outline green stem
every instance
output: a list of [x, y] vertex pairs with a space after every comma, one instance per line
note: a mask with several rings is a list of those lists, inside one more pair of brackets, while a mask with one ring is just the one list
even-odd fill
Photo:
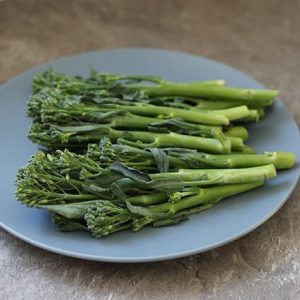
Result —
[[[144, 116], [133, 114], [127, 111], [122, 112], [118, 109], [128, 108], [141, 109], [144, 111], [151, 111], [147, 108], [158, 108], [152, 105], [134, 106], [113, 105], [109, 108], [98, 107], [100, 105], [85, 105], [75, 103], [62, 108], [54, 107], [51, 108], [47, 107], [42, 109], [42, 119], [43, 123], [47, 123], [60, 130], [67, 131], [92, 131], [105, 126], [118, 129], [137, 129], [156, 130], [166, 130], [183, 132], [188, 135], [195, 135], [195, 131], [199, 136], [212, 137], [216, 137], [218, 132], [222, 131], [221, 126], [204, 125], [202, 124], [192, 123], [179, 119], [164, 119]], [[227, 114], [234, 119], [236, 118], [245, 116], [248, 112], [247, 107], [239, 107], [232, 110], [217, 111], [216, 114]], [[184, 110], [177, 110], [180, 117], [183, 114], [190, 116], [192, 114]], [[164, 107], [163, 106], [164, 114], [171, 116], [172, 114], [168, 108]], [[204, 116], [208, 116], [207, 112]], [[223, 140], [225, 137], [223, 134]]]
[[102, 137], [106, 136], [114, 142], [118, 140], [123, 143], [140, 148], [145, 148], [156, 147], [160, 148], [167, 147], [175, 147], [188, 148], [200, 150], [215, 153], [228, 153], [230, 149], [225, 149], [222, 143], [218, 139], [200, 137], [183, 135], [172, 132], [170, 133], [158, 133], [139, 131], [131, 131], [129, 132], [116, 130], [109, 128], [104, 128], [100, 130], [92, 133], [94, 134], [75, 135], [69, 136], [67, 140], [61, 140], [61, 144], [76, 143], [88, 143], [99, 142]]
[[168, 199], [167, 195], [164, 193], [155, 193], [151, 194], [141, 195], [129, 197], [126, 199], [132, 204], [145, 206], [157, 204], [165, 201]]
[[213, 110], [207, 110], [207, 113], [214, 114], [219, 114], [223, 115], [229, 119], [231, 121], [237, 120], [240, 119], [247, 117], [250, 113], [250, 112], [247, 106], [243, 105], [242, 106], [238, 106], [230, 108], [225, 109]]
[[201, 153], [193, 152], [195, 153], [188, 153], [184, 154], [186, 158], [194, 160], [216, 168], [245, 168], [261, 166], [265, 165], [274, 164], [276, 169], [284, 169], [291, 168], [295, 165], [296, 158], [294, 153], [284, 152], [264, 152], [264, 154], [242, 154], [216, 155]]
[[69, 219], [75, 219], [79, 220], [83, 218], [86, 212], [87, 208], [95, 204], [100, 200], [98, 198], [97, 200], [87, 201], [76, 203], [53, 205], [37, 205], [34, 207], [38, 208], [45, 209], [50, 212], [54, 213]]
[[[168, 126], [168, 121], [172, 121], [174, 119], [166, 119], [166, 120], [158, 118], [152, 118], [143, 116], [135, 115], [128, 112], [126, 115], [115, 118], [107, 125], [112, 128], [121, 129], [127, 128], [134, 129], [147, 129], [151, 126], [155, 126], [157, 128], [169, 128], [172, 126]], [[222, 132], [221, 126], [206, 125], [191, 123], [187, 123], [181, 120], [183, 129], [187, 131], [195, 131], [199, 132], [200, 136], [206, 136], [215, 137], [214, 132]], [[180, 130], [180, 125], [178, 125], [178, 130]]]
[[253, 109], [249, 110], [249, 112], [248, 116], [242, 118], [237, 121], [240, 122], [258, 122], [264, 115], [264, 110], [263, 108], [259, 108], [257, 109]]
[[243, 89], [243, 88], [220, 87], [204, 86], [197, 86], [188, 84], [176, 83], [166, 83], [166, 84], [155, 86], [129, 85], [128, 87], [133, 91], [143, 91], [147, 95], [152, 97], [159, 96], [177, 96], [194, 97], [205, 98], [213, 100], [216, 99], [224, 101], [238, 101], [243, 102], [243, 104], [261, 102], [268, 103], [276, 97], [279, 93], [278, 91], [274, 90]]
[[[127, 202], [127, 208], [120, 207], [107, 201], [100, 201], [93, 206], [89, 207], [84, 217], [87, 223], [88, 228], [97, 239], [115, 232], [130, 228], [134, 231], [139, 231], [143, 227], [151, 223], [155, 226], [162, 226], [176, 223], [187, 217], [188, 214], [195, 213], [210, 207], [224, 198], [250, 190], [263, 185], [263, 181], [256, 181], [256, 182], [236, 184], [215, 187], [211, 188], [193, 189], [194, 191], [179, 193], [185, 197], [174, 203], [165, 202], [147, 207], [143, 207], [133, 206]], [[184, 196], [189, 194], [193, 196]]]
[[233, 126], [224, 132], [225, 136], [232, 137], [236, 137], [244, 139], [242, 140], [244, 141], [248, 139], [249, 133], [248, 135], [248, 131], [245, 127], [241, 126]]
[[230, 141], [232, 150], [234, 150], [238, 151], [244, 148], [245, 146], [245, 145], [242, 138], [236, 137], [232, 137], [230, 136], [226, 138]]
[[[159, 84], [174, 83], [170, 81], [167, 81], [159, 77], [155, 76], [151, 76], [145, 75], [147, 76], [141, 75], [127, 75], [123, 76], [116, 76], [116, 80], [137, 80], [150, 82]], [[196, 86], [200, 85], [211, 86], [224, 86], [225, 82], [224, 80], [212, 80], [208, 81], [192, 82], [190, 84], [196, 85]]]
[[[90, 201], [86, 201], [74, 203], [64, 204], [56, 204], [48, 205], [43, 204], [35, 205], [36, 208], [46, 209], [48, 211], [59, 215], [69, 219], [77, 220], [81, 220], [84, 216], [88, 207], [95, 205], [100, 199], [93, 195], [92, 195], [95, 200]], [[146, 206], [153, 205], [164, 202], [168, 199], [167, 195], [164, 193], [154, 193], [152, 194], [140, 195], [126, 198], [130, 203], [135, 205]]]
[[[210, 125], [229, 125], [229, 119], [225, 116], [225, 112], [221, 113], [217, 113], [202, 111], [193, 111], [187, 110], [171, 107], [158, 106], [147, 104], [141, 104], [139, 105], [134, 105], [130, 106], [122, 105], [105, 105], [105, 107], [110, 107], [116, 109], [128, 111], [132, 113], [140, 115], [153, 116], [165, 116], [171, 118], [179, 118], [186, 121], [194, 123]], [[247, 115], [244, 108], [240, 110], [243, 117]]]
[[141, 116], [129, 113], [124, 116], [119, 116], [113, 119], [109, 124], [110, 127], [114, 128], [118, 128], [123, 129], [121, 128], [141, 129], [146, 129], [153, 123], [155, 123], [161, 121], [161, 119]]
[[[243, 105], [246, 103], [243, 101], [222, 101], [216, 100], [192, 99], [198, 104], [194, 107], [197, 109], [211, 109], [209, 110], [224, 109]], [[247, 103], [247, 105], [249, 109], [256, 109], [259, 107], [264, 107], [272, 105], [273, 100], [268, 101], [264, 102], [256, 102], [253, 104]]]
[[149, 175], [152, 180], [173, 179], [182, 180], [188, 184], [195, 185], [208, 185], [238, 183], [260, 181], [272, 178], [276, 176], [276, 170], [273, 164], [249, 168], [233, 169], [207, 169], [201, 170], [185, 169], [181, 169], [177, 172], [173, 172], [154, 174]]
[[[165, 147], [187, 147], [193, 149], [205, 149], [209, 152], [216, 153], [223, 153], [227, 152], [227, 151], [219, 140], [210, 138], [197, 137], [184, 135], [179, 134], [171, 132], [166, 134], [160, 133], [155, 134], [147, 132], [130, 132], [130, 141], [132, 137], [132, 139], [136, 141], [140, 141], [147, 144], [144, 145], [145, 148], [151, 146], [160, 148]], [[142, 148], [144, 146], [141, 144]], [[122, 138], [122, 135], [119, 137]]]
[[213, 207], [213, 204], [209, 204], [199, 206], [186, 209], [176, 213], [172, 216], [170, 218], [154, 220], [154, 221], [152, 224], [153, 227], [159, 227], [173, 225], [178, 223], [182, 221], [187, 219], [189, 215], [195, 214]]
[[[46, 192], [45, 195], [45, 199], [38, 202], [40, 203], [37, 204], [44, 204], [62, 202], [60, 203], [71, 202], [79, 202], [92, 200], [97, 199], [98, 196], [91, 194], [68, 194], [56, 193]], [[54, 197], [52, 198], [46, 199], [47, 195], [49, 195], [49, 197]], [[39, 191], [39, 192], [41, 195], [43, 191]]]
[[244, 105], [226, 109], [218, 110], [188, 110], [171, 107], [159, 106], [152, 105], [148, 104], [141, 104], [139, 105], [128, 106], [124, 105], [110, 105], [114, 109], [118, 109], [128, 111], [132, 113], [137, 114], [149, 116], [166, 116], [172, 118], [180, 118], [188, 122], [204, 124], [209, 125], [225, 125], [229, 123], [229, 121], [241, 119], [248, 116], [250, 112], [248, 108]]
[[201, 205], [214, 204], [218, 202], [224, 198], [244, 192], [255, 188], [263, 185], [264, 181], [255, 181], [257, 182], [234, 184], [227, 185], [212, 187], [214, 188], [203, 188], [199, 189], [196, 195], [191, 196], [187, 197], [176, 203], [164, 203], [148, 207], [153, 212], [167, 213], [170, 212], [174, 214], [180, 211]]
[[239, 149], [235, 151], [234, 149], [231, 153], [232, 154], [256, 154], [256, 151], [252, 148], [246, 145], [243, 146], [245, 147], [239, 148]]
[[[212, 80], [210, 81], [205, 81], [195, 82], [191, 82], [189, 83], [190, 85], [195, 87], [200, 86], [213, 86], [217, 87], [217, 86], [221, 87], [225, 85], [225, 81], [223, 80]], [[173, 84], [176, 82], [166, 81], [165, 80], [164, 84]]]

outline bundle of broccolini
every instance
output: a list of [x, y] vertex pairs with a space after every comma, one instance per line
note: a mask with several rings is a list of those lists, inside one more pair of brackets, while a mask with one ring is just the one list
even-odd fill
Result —
[[[242, 126], [234, 126], [236, 122], [257, 121], [263, 116], [265, 106], [271, 105], [278, 92], [267, 90], [254, 90], [223, 87], [224, 81], [197, 82], [185, 84], [181, 84], [167, 81], [151, 76], [120, 76], [112, 74], [103, 74], [93, 71], [88, 79], [78, 77], [66, 76], [49, 70], [35, 77], [33, 84], [34, 95], [30, 99], [28, 105], [28, 116], [32, 118], [33, 124], [28, 136], [36, 143], [52, 148], [71, 148], [75, 150], [88, 144], [98, 142], [102, 137], [107, 136], [113, 141], [117, 141], [142, 148], [155, 147], [184, 147], [213, 153], [248, 152], [254, 152], [243, 144], [247, 136], [247, 130]], [[208, 101], [204, 106], [202, 98], [222, 100], [226, 105], [220, 109], [220, 105], [215, 109], [210, 109]]]
[[79, 76], [68, 76], [49, 70], [34, 77], [32, 94], [28, 103], [28, 115], [33, 122], [28, 135], [31, 140], [47, 148], [47, 153], [40, 151], [33, 156], [27, 165], [19, 170], [16, 180], [17, 187], [16, 196], [26, 206], [45, 209], [53, 214], [53, 221], [62, 231], [88, 230], [97, 238], [126, 229], [138, 231], [148, 224], [156, 227], [174, 224], [186, 219], [190, 215], [211, 207], [223, 198], [250, 190], [263, 185], [266, 180], [276, 176], [276, 169], [290, 169], [295, 163], [295, 154], [283, 152], [268, 152], [258, 154], [244, 143], [248, 136], [248, 131], [241, 123], [259, 120], [264, 115], [266, 107], [272, 104], [278, 92], [270, 90], [256, 90], [225, 87], [222, 80], [188, 83], [184, 84], [167, 81], [153, 76], [124, 76], [98, 73], [92, 70], [89, 78], [85, 79]]

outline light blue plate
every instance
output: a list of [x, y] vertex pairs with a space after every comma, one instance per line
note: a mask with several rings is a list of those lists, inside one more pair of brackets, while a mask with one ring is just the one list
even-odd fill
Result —
[[[44, 70], [50, 66], [63, 73], [87, 75], [90, 64], [100, 71], [128, 74], [145, 74], [162, 76], [167, 79], [181, 82], [220, 79], [225, 79], [228, 85], [240, 87], [265, 88], [250, 77], [228, 66], [204, 58], [182, 53], [150, 49], [116, 49], [75, 55], [45, 64], [28, 71], [5, 84], [0, 89], [0, 139], [1, 143], [0, 158], [1, 167], [0, 178], [1, 193], [0, 210], [0, 226], [19, 238], [43, 249], [70, 256], [91, 260], [117, 262], [141, 262], [163, 260], [185, 256], [205, 251], [228, 243], [250, 232], [271, 217], [286, 201], [296, 185], [299, 174], [299, 162], [293, 170], [280, 172], [277, 178], [268, 182], [264, 187], [223, 201], [212, 209], [191, 217], [189, 221], [174, 226], [156, 229], [147, 228], [138, 233], [122, 232], [97, 241], [87, 233], [62, 233], [57, 231], [51, 222], [49, 214], [40, 210], [27, 208], [16, 201], [14, 194], [14, 178], [18, 168], [24, 165], [37, 148], [26, 137], [30, 120], [25, 117], [26, 101], [31, 92], [31, 84], [33, 75]], [[250, 133], [249, 145], [260, 151], [294, 151], [300, 158], [300, 145], [299, 132], [295, 122], [281, 102], [277, 100], [273, 108], [269, 110], [266, 118], [258, 124], [249, 125]]]

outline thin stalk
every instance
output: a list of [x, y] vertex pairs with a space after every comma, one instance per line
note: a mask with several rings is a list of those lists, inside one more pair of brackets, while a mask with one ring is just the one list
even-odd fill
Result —
[[229, 136], [230, 137], [227, 137], [231, 144], [231, 146], [232, 150], [237, 151], [244, 149], [245, 145], [242, 138], [237, 137], [233, 137]]
[[147, 95], [151, 97], [160, 96], [176, 96], [195, 97], [211, 99], [211, 100], [218, 99], [218, 100], [237, 101], [243, 102], [243, 104], [247, 104], [260, 103], [268, 103], [276, 97], [280, 93], [275, 90], [246, 89], [240, 88], [222, 87], [202, 86], [198, 86], [186, 84], [178, 83], [166, 83], [166, 84], [155, 86], [132, 85], [128, 85], [128, 88], [133, 91], [142, 91]]
[[[97, 239], [115, 232], [130, 228], [134, 231], [139, 231], [145, 226], [152, 223], [155, 226], [163, 226], [176, 223], [186, 218], [189, 214], [196, 213], [202, 210], [209, 208], [214, 204], [220, 201], [221, 199], [247, 191], [263, 185], [263, 181], [235, 184], [210, 188], [194, 189], [190, 192], [191, 196], [187, 196], [181, 199], [177, 202], [166, 202], [144, 208], [127, 204], [128, 209], [114, 205], [107, 201], [100, 201], [93, 206], [89, 207], [84, 217], [87, 223], [88, 228]], [[178, 193], [183, 195], [187, 193]]]
[[187, 220], [190, 215], [196, 214], [200, 212], [208, 209], [213, 207], [213, 204], [209, 203], [209, 204], [198, 206], [186, 209], [176, 213], [171, 217], [165, 219], [161, 219], [155, 220], [154, 221], [152, 224], [153, 227], [157, 227], [168, 226], [176, 224], [182, 221]]
[[244, 192], [258, 187], [263, 185], [263, 181], [254, 181], [256, 182], [246, 183], [232, 184], [228, 185], [218, 186], [211, 188], [206, 188], [198, 189], [196, 195], [191, 196], [184, 198], [180, 201], [176, 203], [164, 203], [148, 207], [153, 212], [167, 212], [165, 213], [171, 212], [174, 214], [178, 212], [192, 207], [210, 204], [214, 204], [218, 202], [224, 198]]
[[172, 179], [176, 179], [181, 180], [187, 183], [189, 182], [196, 185], [201, 185], [201, 181], [205, 185], [225, 184], [238, 183], [260, 181], [272, 178], [276, 176], [276, 170], [273, 164], [270, 164], [262, 166], [248, 168], [230, 169], [208, 169], [200, 170], [186, 169], [181, 169], [177, 172], [171, 172], [155, 174], [151, 174], [149, 175], [152, 180]]
[[[225, 101], [197, 99], [193, 100], [198, 104], [193, 108], [198, 109], [206, 109], [210, 110], [223, 109], [230, 108], [243, 105], [245, 104], [244, 101]], [[253, 104], [247, 103], [248, 108], [251, 109], [256, 109], [260, 107], [264, 107], [272, 105], [273, 100], [268, 101], [264, 102], [257, 102]]]
[[237, 121], [240, 122], [257, 122], [264, 117], [264, 109], [262, 108], [256, 108], [258, 109], [253, 109], [249, 110], [249, 112], [248, 116], [242, 118]]
[[214, 114], [219, 114], [223, 115], [229, 119], [231, 121], [237, 120], [240, 119], [247, 117], [250, 113], [250, 112], [247, 106], [245, 105], [241, 105], [243, 106], [238, 106], [230, 108], [225, 109], [213, 110], [207, 110], [207, 113]]
[[294, 153], [286, 152], [265, 152], [262, 154], [237, 154], [219, 155], [205, 154], [207, 153], [192, 152], [192, 151], [181, 156], [184, 158], [194, 160], [210, 166], [216, 168], [243, 168], [256, 167], [266, 165], [274, 164], [276, 169], [286, 169], [291, 168], [295, 165], [296, 157]]
[[[196, 149], [213, 153], [229, 153], [230, 149], [224, 147], [223, 143], [216, 139], [184, 135], [172, 132], [168, 133], [159, 133], [139, 131], [121, 131], [110, 128], [100, 128], [92, 132], [79, 135], [76, 132], [77, 127], [74, 130], [67, 132], [73, 128], [69, 126], [64, 133], [59, 137], [50, 137], [46, 139], [57, 145], [61, 142], [61, 146], [79, 143], [96, 143], [100, 141], [100, 139], [106, 136], [114, 142], [118, 140], [122, 143], [139, 148], [147, 148], [156, 147], [160, 148], [165, 147], [176, 147]], [[35, 133], [30, 135], [33, 141], [48, 146], [52, 146], [42, 140], [46, 137], [42, 134], [41, 139], [39, 134]]]
[[[104, 107], [128, 111], [135, 114], [149, 116], [165, 116], [171, 118], [179, 118], [186, 121], [199, 124], [212, 125], [228, 125], [230, 121], [225, 115], [225, 112], [221, 113], [215, 113], [203, 111], [193, 111], [187, 110], [171, 107], [157, 106], [148, 104], [134, 105], [116, 105], [106, 105], [102, 107]], [[241, 115], [241, 118], [247, 116], [248, 112], [247, 108], [240, 108], [236, 109], [236, 113]]]
[[[43, 204], [35, 205], [36, 208], [44, 209], [52, 213], [54, 213], [69, 219], [78, 220], [83, 219], [88, 207], [92, 206], [98, 203], [102, 199], [95, 197], [92, 197], [96, 200], [72, 203], [66, 204], [57, 204], [47, 205]], [[167, 200], [168, 198], [167, 194], [163, 193], [154, 193], [150, 194], [128, 197], [127, 200], [132, 204], [142, 206], [147, 206], [161, 203]], [[116, 200], [111, 200], [112, 204]]]
[[241, 126], [234, 126], [228, 129], [229, 130], [224, 131], [225, 136], [232, 137], [237, 137], [243, 139], [243, 141], [247, 140], [249, 136], [248, 131], [245, 127]]

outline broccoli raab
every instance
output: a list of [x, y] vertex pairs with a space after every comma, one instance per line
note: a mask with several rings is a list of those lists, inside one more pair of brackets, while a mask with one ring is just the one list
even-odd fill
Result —
[[276, 176], [276, 170], [291, 168], [295, 163], [295, 154], [285, 152], [265, 152], [259, 155], [245, 143], [249, 135], [244, 122], [258, 121], [263, 117], [268, 106], [272, 104], [279, 92], [271, 90], [258, 90], [226, 87], [223, 80], [183, 83], [170, 82], [158, 77], [136, 75], [124, 76], [106, 73], [99, 73], [92, 69], [89, 78], [63, 75], [50, 69], [35, 76], [33, 83], [33, 93], [28, 102], [27, 114], [32, 120], [28, 138], [46, 148], [46, 152], [38, 151], [18, 173], [16, 179], [16, 196], [24, 205], [48, 210], [53, 215], [52, 219], [59, 230], [66, 231], [86, 230], [98, 238], [127, 228], [137, 232], [147, 225], [157, 227], [175, 224], [186, 219], [191, 215], [210, 208], [224, 198], [262, 186], [266, 180]]

